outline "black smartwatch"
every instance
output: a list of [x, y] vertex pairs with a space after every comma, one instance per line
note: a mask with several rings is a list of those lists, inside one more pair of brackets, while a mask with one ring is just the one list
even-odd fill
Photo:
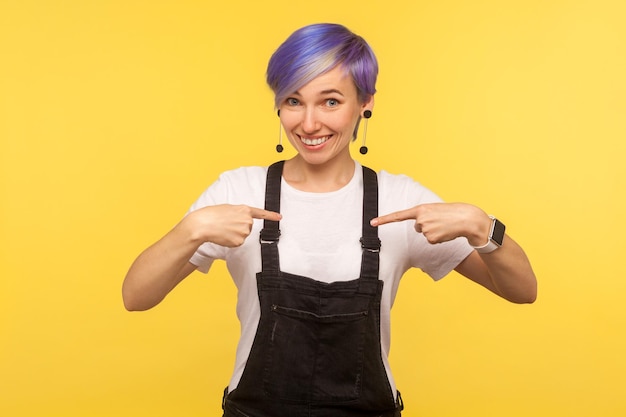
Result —
[[493, 215], [488, 216], [492, 219], [492, 223], [487, 243], [481, 246], [475, 247], [474, 248], [477, 252], [482, 253], [489, 253], [494, 251], [502, 246], [505, 232], [505, 225], [496, 218]]

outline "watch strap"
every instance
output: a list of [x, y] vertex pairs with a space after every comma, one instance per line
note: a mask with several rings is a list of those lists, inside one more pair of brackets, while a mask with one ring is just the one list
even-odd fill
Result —
[[496, 244], [493, 240], [490, 239], [485, 245], [477, 246], [473, 246], [474, 249], [479, 253], [490, 253], [494, 251], [500, 247], [500, 246]]
[[[503, 237], [504, 233], [504, 225], [497, 219], [492, 215], [488, 215], [492, 220], [488, 240], [484, 245], [478, 246], [472, 246], [478, 253], [490, 253], [496, 250], [501, 247]], [[494, 236], [494, 232], [498, 224], [501, 235], [499, 236]]]

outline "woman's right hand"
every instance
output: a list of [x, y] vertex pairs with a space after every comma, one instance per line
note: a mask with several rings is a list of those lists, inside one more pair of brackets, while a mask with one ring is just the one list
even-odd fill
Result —
[[201, 244], [209, 242], [227, 247], [236, 247], [242, 245], [251, 232], [254, 219], [267, 219], [277, 221], [281, 219], [281, 214], [243, 205], [217, 205], [202, 208], [190, 213], [167, 234], [154, 244], [142, 252], [130, 267], [123, 284], [122, 293], [125, 306], [129, 310], [146, 310], [158, 304], [173, 288], [197, 267], [188, 261]]
[[209, 242], [226, 247], [237, 247], [242, 245], [251, 232], [254, 219], [265, 219], [278, 221], [283, 217], [278, 213], [244, 205], [231, 205], [225, 204], [223, 205], [208, 206], [192, 212], [183, 220], [187, 222], [192, 234], [204, 242]]

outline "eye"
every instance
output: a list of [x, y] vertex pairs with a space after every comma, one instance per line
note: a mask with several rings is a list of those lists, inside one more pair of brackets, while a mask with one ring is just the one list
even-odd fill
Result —
[[290, 106], [297, 106], [299, 104], [299, 100], [295, 98], [290, 97], [285, 100], [286, 104]]
[[326, 103], [328, 107], [337, 107], [335, 106], [339, 105], [339, 101], [336, 99], [331, 99], [333, 98], [326, 100]]

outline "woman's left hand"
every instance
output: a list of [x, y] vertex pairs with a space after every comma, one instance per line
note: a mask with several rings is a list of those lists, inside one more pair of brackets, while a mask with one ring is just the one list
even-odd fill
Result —
[[[512, 239], [507, 234], [503, 245], [496, 251], [484, 255], [473, 252], [454, 269], [468, 278], [510, 301], [518, 303], [533, 303], [537, 295], [537, 281], [529, 261], [521, 247]], [[434, 244], [449, 241], [462, 236], [466, 237], [472, 246], [481, 246], [487, 242], [492, 220], [483, 210], [473, 205], [462, 203], [430, 203], [388, 214], [372, 219], [370, 223], [375, 227], [394, 222], [415, 220], [415, 231], [423, 234], [429, 243]]]
[[492, 220], [483, 210], [473, 205], [464, 203], [430, 203], [420, 205], [404, 210], [380, 216], [371, 220], [370, 224], [375, 227], [390, 223], [411, 220], [415, 221], [415, 229], [418, 233], [422, 233], [430, 244], [440, 243], [452, 240], [458, 237], [466, 237], [471, 245], [478, 246], [482, 245], [487, 241]]

